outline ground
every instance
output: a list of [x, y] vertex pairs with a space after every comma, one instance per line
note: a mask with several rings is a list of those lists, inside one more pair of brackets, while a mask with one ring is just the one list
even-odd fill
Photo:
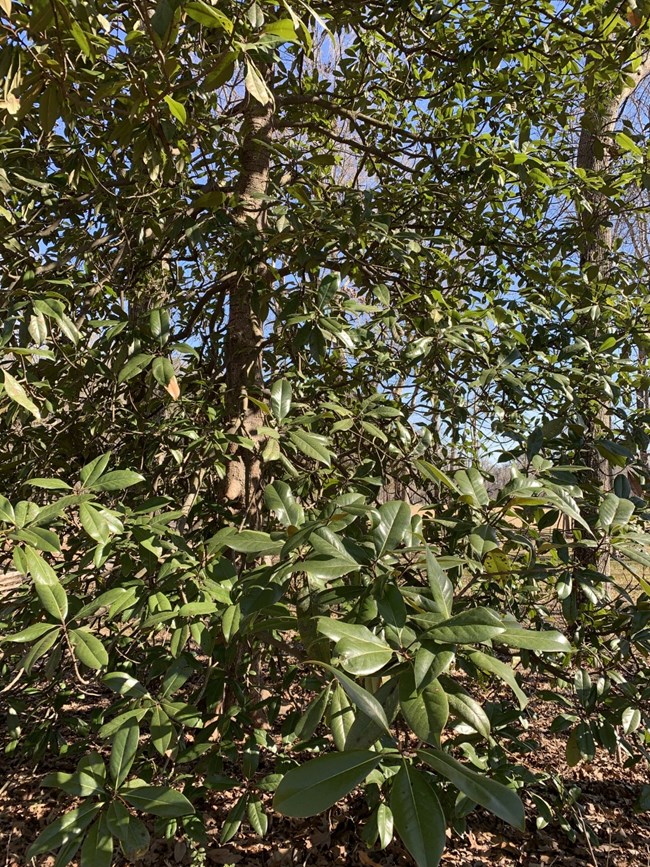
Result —
[[[580, 811], [601, 842], [591, 845], [581, 833], [573, 844], [559, 826], [536, 829], [534, 805], [526, 795], [528, 818], [526, 833], [517, 832], [479, 808], [470, 815], [465, 835], [450, 834], [442, 864], [451, 867], [623, 867], [650, 867], [650, 813], [634, 814], [633, 806], [642, 785], [649, 780], [647, 764], [626, 770], [615, 757], [601, 752], [593, 763], [569, 768], [564, 761], [564, 736], [548, 733], [553, 714], [544, 706], [533, 701], [530, 712], [531, 725], [541, 749], [524, 757], [528, 767], [537, 772], [558, 771], [568, 788], [574, 785], [581, 787]], [[239, 793], [213, 793], [206, 822], [211, 842], [207, 848], [207, 865], [238, 865], [242, 867], [327, 867], [331, 865], [359, 865], [363, 867], [406, 867], [413, 863], [399, 842], [395, 841], [385, 850], [368, 849], [359, 837], [352, 815], [359, 815], [363, 799], [342, 803], [325, 815], [312, 819], [290, 820], [273, 814], [266, 839], [261, 840], [246, 826], [240, 836], [224, 846], [218, 842], [225, 815]], [[39, 787], [40, 776], [14, 756], [5, 764], [0, 782], [0, 865], [7, 867], [52, 867], [55, 858], [45, 857], [30, 864], [25, 857], [26, 848], [42, 828], [69, 805], [68, 795]], [[157, 841], [139, 865], [145, 867], [197, 864], [183, 841]]]

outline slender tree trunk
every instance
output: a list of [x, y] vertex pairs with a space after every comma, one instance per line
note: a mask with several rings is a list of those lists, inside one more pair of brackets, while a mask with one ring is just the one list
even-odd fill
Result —
[[[242, 140], [239, 155], [240, 170], [235, 189], [239, 200], [232, 217], [241, 236], [238, 246], [241, 252], [236, 274], [228, 283], [228, 315], [224, 355], [226, 386], [224, 427], [229, 435], [245, 437], [253, 442], [254, 449], [245, 448], [235, 443], [231, 444], [221, 495], [231, 506], [236, 516], [249, 527], [257, 528], [261, 525], [262, 469], [262, 451], [264, 438], [259, 429], [265, 424], [264, 414], [255, 401], [262, 401], [264, 383], [262, 366], [263, 320], [260, 314], [260, 299], [268, 285], [269, 273], [265, 258], [264, 240], [266, 199], [269, 182], [270, 151], [268, 146], [272, 137], [274, 118], [273, 102], [263, 105], [248, 94], [242, 125]], [[216, 719], [236, 701], [233, 684], [261, 666], [261, 658], [255, 656], [246, 672], [242, 671], [243, 645], [240, 641], [235, 657], [229, 664], [219, 713]], [[255, 685], [249, 685], [249, 695], [262, 697]], [[260, 70], [268, 83], [271, 76], [270, 66]], [[255, 714], [256, 723], [262, 726], [265, 714]]]
[[[610, 211], [607, 196], [594, 190], [588, 197], [590, 210], [584, 209], [581, 215], [581, 222], [584, 236], [580, 259], [582, 268], [591, 283], [606, 279], [608, 271], [608, 258], [611, 251], [613, 238], [610, 220]], [[608, 170], [610, 160], [606, 135], [613, 127], [619, 114], [619, 100], [613, 98], [599, 103], [595, 100], [584, 112], [577, 154], [576, 166], [592, 174], [602, 174]], [[597, 408], [587, 402], [581, 410], [586, 427], [585, 436], [586, 441], [585, 460], [591, 471], [591, 483], [604, 492], [609, 491], [612, 485], [611, 470], [608, 460], [599, 453], [594, 443], [610, 428], [610, 414], [608, 405], [604, 403]], [[577, 550], [577, 566], [593, 568], [607, 575], [609, 571], [609, 550], [584, 549]], [[593, 340], [594, 323], [588, 315], [583, 315], [578, 322], [578, 332]]]
[[[650, 70], [650, 56], [647, 56], [629, 85], [621, 93], [589, 93], [586, 100], [577, 152], [576, 166], [592, 175], [604, 174], [608, 171], [611, 160], [611, 145], [609, 135], [613, 130], [627, 99]], [[582, 268], [591, 283], [607, 278], [613, 237], [610, 220], [611, 214], [608, 197], [597, 189], [588, 194], [589, 208], [583, 209], [580, 217], [584, 235], [580, 259]], [[612, 472], [608, 460], [600, 455], [594, 444], [602, 434], [610, 429], [610, 407], [604, 402], [596, 409], [586, 404], [582, 411], [587, 428], [587, 463], [591, 470], [592, 483], [603, 491], [612, 490]], [[577, 565], [594, 568], [605, 574], [609, 574], [610, 550], [581, 549]], [[578, 332], [593, 338], [593, 324], [588, 316], [583, 316], [578, 322]]]
[[[229, 306], [225, 350], [226, 382], [226, 429], [230, 434], [248, 437], [256, 445], [252, 451], [233, 444], [224, 482], [224, 496], [236, 510], [247, 514], [249, 525], [258, 525], [262, 477], [261, 448], [264, 440], [258, 429], [264, 425], [264, 414], [251, 398], [261, 400], [263, 388], [262, 358], [263, 326], [259, 312], [259, 297], [267, 286], [268, 272], [263, 253], [263, 236], [265, 224], [265, 198], [268, 188], [270, 152], [268, 146], [272, 135], [274, 115], [272, 103], [261, 104], [249, 96], [243, 122], [243, 137], [240, 153], [240, 174], [236, 189], [239, 201], [233, 216], [246, 241], [239, 275], [231, 282], [228, 297]], [[267, 69], [265, 73], [268, 80], [271, 71]]]
[[[637, 391], [637, 409], [646, 415], [650, 410], [650, 391], [646, 385], [642, 384]], [[650, 469], [650, 451], [645, 447], [640, 454], [640, 459], [644, 469]], [[639, 367], [642, 371], [647, 363], [647, 354], [644, 348], [639, 348]]]

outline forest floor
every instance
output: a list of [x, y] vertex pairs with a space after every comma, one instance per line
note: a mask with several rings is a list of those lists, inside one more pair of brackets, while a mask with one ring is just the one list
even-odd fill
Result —
[[[467, 830], [462, 836], [449, 833], [447, 850], [441, 863], [447, 867], [639, 867], [650, 867], [650, 812], [635, 814], [633, 807], [642, 785], [650, 781], [647, 764], [626, 770], [614, 757], [601, 751], [594, 762], [569, 768], [564, 760], [565, 736], [548, 732], [553, 716], [548, 707], [533, 700], [529, 706], [530, 728], [540, 747], [520, 759], [534, 773], [558, 773], [568, 789], [577, 785], [582, 791], [579, 801], [580, 812], [600, 840], [591, 844], [580, 830], [574, 809], [564, 814], [578, 833], [574, 843], [556, 824], [537, 830], [535, 809], [528, 795], [523, 795], [528, 807], [527, 833], [518, 832], [479, 808], [468, 817]], [[240, 867], [328, 867], [332, 865], [359, 865], [363, 867], [407, 867], [414, 864], [397, 839], [386, 850], [368, 849], [361, 840], [352, 815], [359, 816], [363, 809], [361, 799], [345, 801], [321, 817], [302, 820], [287, 819], [272, 813], [268, 834], [262, 841], [245, 825], [239, 836], [225, 846], [218, 839], [226, 814], [240, 793], [235, 791], [214, 794], [203, 812], [210, 841], [204, 863], [193, 857], [192, 849], [181, 840], [157, 841], [138, 864], [142, 867], [174, 867], [178, 865], [236, 865]], [[41, 774], [32, 772], [18, 756], [10, 757], [0, 757], [0, 867], [53, 867], [54, 857], [44, 857], [28, 863], [25, 850], [43, 828], [70, 805], [68, 795], [40, 786]]]

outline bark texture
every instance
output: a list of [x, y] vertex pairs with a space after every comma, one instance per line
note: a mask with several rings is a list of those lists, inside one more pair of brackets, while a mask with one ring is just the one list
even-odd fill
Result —
[[[608, 146], [608, 134], [614, 127], [622, 104], [620, 97], [605, 96], [602, 101], [590, 99], [583, 116], [577, 154], [576, 167], [601, 176], [607, 172], [611, 159]], [[584, 235], [583, 247], [581, 253], [581, 266], [591, 281], [598, 281], [607, 277], [609, 255], [613, 239], [610, 219], [611, 215], [607, 196], [597, 191], [593, 191], [588, 195], [591, 212], [584, 209], [581, 215], [581, 222]], [[587, 461], [593, 473], [595, 483], [606, 491], [611, 489], [611, 468], [607, 459], [602, 457], [592, 443], [610, 426], [610, 415], [608, 405], [603, 402], [595, 412], [586, 408], [583, 412], [587, 426], [588, 451]], [[583, 316], [579, 324], [579, 330], [589, 337], [594, 325], [588, 316]], [[607, 563], [601, 558], [600, 565], [606, 567]]]
[[[592, 175], [605, 175], [610, 168], [613, 143], [610, 136], [629, 97], [650, 71], [650, 54], [644, 58], [632, 81], [620, 92], [590, 93], [586, 99], [577, 151], [576, 166]], [[596, 189], [588, 194], [589, 209], [583, 209], [580, 218], [584, 234], [581, 252], [581, 266], [591, 282], [606, 279], [608, 274], [608, 262], [613, 242], [609, 201], [605, 194]], [[611, 427], [610, 408], [604, 399], [596, 409], [585, 407], [583, 413], [587, 427], [587, 463], [592, 472], [592, 484], [608, 492], [612, 487], [612, 469], [607, 459], [601, 456], [593, 443]], [[581, 549], [578, 565], [595, 568], [605, 574], [609, 574], [609, 550]], [[579, 331], [589, 338], [594, 325], [586, 315], [579, 323]]]
[[[262, 365], [263, 324], [259, 314], [259, 296], [267, 286], [268, 271], [263, 254], [263, 237], [265, 225], [265, 197], [268, 192], [270, 155], [268, 145], [272, 135], [274, 115], [272, 103], [262, 104], [249, 96], [242, 125], [243, 136], [240, 152], [240, 173], [236, 188], [239, 202], [232, 217], [242, 234], [247, 261], [242, 261], [239, 273], [230, 283], [228, 298], [229, 306], [225, 349], [226, 383], [226, 429], [230, 434], [248, 437], [255, 444], [252, 451], [233, 444], [224, 482], [224, 497], [234, 508], [248, 512], [248, 526], [257, 524], [262, 478], [261, 451], [264, 439], [258, 431], [264, 424], [264, 415], [251, 398], [262, 400], [264, 387]], [[271, 74], [268, 69], [264, 71], [267, 81]]]

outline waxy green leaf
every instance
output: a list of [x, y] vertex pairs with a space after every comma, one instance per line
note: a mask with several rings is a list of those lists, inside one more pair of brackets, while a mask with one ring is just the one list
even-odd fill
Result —
[[293, 817], [309, 817], [322, 812], [330, 807], [354, 789], [375, 768], [382, 758], [381, 753], [364, 750], [355, 750], [321, 756], [289, 771], [282, 780], [276, 791], [273, 803], [274, 809], [285, 815]]

